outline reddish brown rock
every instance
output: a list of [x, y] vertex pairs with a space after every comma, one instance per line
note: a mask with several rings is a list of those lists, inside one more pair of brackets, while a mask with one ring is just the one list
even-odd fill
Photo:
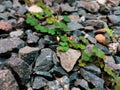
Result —
[[12, 29], [12, 25], [6, 22], [0, 22], [0, 30], [9, 31], [13, 30]]
[[97, 34], [95, 37], [96, 40], [100, 43], [104, 45], [107, 45], [106, 38], [105, 36], [101, 34]]
[[15, 79], [12, 74], [9, 70], [0, 70], [0, 90], [19, 90], [19, 88], [17, 82], [16, 83]]

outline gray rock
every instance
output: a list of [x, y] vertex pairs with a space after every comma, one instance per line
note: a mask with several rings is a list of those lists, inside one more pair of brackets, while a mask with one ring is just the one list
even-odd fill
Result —
[[116, 6], [118, 7], [114, 7], [113, 10], [113, 14], [118, 15], [120, 15], [120, 6]]
[[86, 15], [86, 11], [82, 8], [79, 8], [77, 12], [78, 12], [78, 14], [82, 16], [82, 15]]
[[19, 87], [14, 77], [10, 71], [8, 70], [0, 70], [0, 90], [19, 90]]
[[14, 7], [13, 6], [12, 2], [9, 0], [8, 1], [4, 1], [3, 4], [7, 9]]
[[14, 38], [12, 37], [20, 37], [25, 33], [21, 30], [16, 30], [18, 31], [14, 31], [10, 32], [9, 36], [10, 34], [10, 37]]
[[16, 73], [18, 77], [17, 78], [21, 80], [21, 84], [24, 85], [25, 85], [29, 82], [30, 78], [30, 74], [31, 74], [29, 65], [19, 58], [18, 58], [16, 54], [12, 54], [11, 58], [6, 61], [5, 65], [10, 69], [12, 69], [12, 71], [16, 72], [14, 73], [16, 76]]
[[78, 59], [81, 55], [81, 52], [79, 50], [69, 49], [68, 51], [64, 52], [62, 52], [58, 51], [57, 54], [60, 58], [60, 62], [63, 68], [68, 72], [70, 72], [72, 70]]
[[60, 89], [65, 90], [69, 90], [69, 78], [67, 76], [63, 76], [63, 77], [56, 79], [58, 80], [50, 81], [48, 82], [47, 85], [48, 90], [62, 90]]
[[44, 48], [45, 44], [45, 41], [42, 37], [38, 42], [38, 46], [40, 49]]
[[84, 27], [84, 30], [87, 31], [93, 31], [94, 29], [94, 27], [92, 26], [88, 26]]
[[97, 75], [100, 75], [101, 73], [101, 72], [100, 68], [93, 64], [90, 64], [84, 67], [84, 68], [89, 71]]
[[108, 18], [112, 24], [118, 24], [120, 21], [120, 16], [112, 15], [108, 15]]
[[27, 8], [23, 7], [20, 7], [18, 11], [17, 12], [18, 14], [23, 15], [27, 12]]
[[89, 85], [88, 87], [88, 82], [86, 80], [82, 79], [77, 79], [74, 84], [76, 85], [74, 86], [80, 86], [86, 90], [90, 90]]
[[22, 7], [22, 6], [19, 1], [20, 0], [13, 0], [13, 5], [14, 9]]
[[41, 53], [38, 57], [36, 61], [34, 70], [37, 71], [44, 71], [42, 72], [47, 71], [48, 71], [55, 65], [53, 64], [57, 64], [58, 60], [57, 56], [56, 56], [55, 52], [48, 48], [44, 48], [46, 49], [42, 49], [41, 52]]
[[71, 12], [76, 11], [75, 8], [76, 7], [72, 7], [67, 3], [65, 4], [60, 4], [60, 5], [62, 12]]
[[33, 82], [32, 87], [34, 89], [39, 89], [45, 86], [46, 86], [46, 85], [48, 81], [48, 80], [45, 79], [45, 78], [38, 76], [36, 76]]
[[7, 12], [3, 12], [5, 13], [0, 13], [0, 19], [7, 20], [8, 20], [9, 13]]
[[37, 42], [39, 38], [38, 36], [34, 35], [32, 31], [31, 30], [27, 30], [25, 33], [27, 34], [27, 43], [31, 44], [32, 43], [37, 43]]
[[82, 68], [81, 67], [80, 71], [83, 78], [94, 85], [97, 89], [98, 87], [98, 90], [104, 90], [104, 80], [89, 72]]
[[40, 48], [36, 48], [27, 46], [25, 47], [20, 49], [19, 52], [19, 58], [20, 58], [29, 64], [33, 63], [36, 59], [38, 55], [39, 49]]
[[73, 22], [67, 23], [68, 28], [72, 31], [74, 30], [83, 29], [83, 26], [82, 25], [75, 21], [76, 22]]
[[97, 42], [95, 38], [87, 34], [85, 36], [91, 43], [96, 44]]
[[4, 5], [0, 5], [0, 13], [5, 11], [5, 9], [6, 9]]
[[6, 53], [13, 50], [14, 49], [19, 49], [25, 46], [25, 42], [18, 38], [11, 38], [7, 39], [1, 39], [0, 42], [0, 55], [2, 53]]
[[80, 8], [85, 8], [87, 10], [92, 13], [98, 12], [99, 8], [100, 8], [99, 4], [95, 1], [77, 1], [77, 6], [78, 8], [82, 7]]
[[50, 72], [46, 71], [36, 71], [32, 74], [43, 76], [50, 78], [53, 78], [52, 74]]
[[114, 59], [113, 56], [106, 56], [106, 59], [104, 60], [105, 66], [105, 68], [108, 68], [112, 70], [120, 70], [120, 64], [116, 64]]

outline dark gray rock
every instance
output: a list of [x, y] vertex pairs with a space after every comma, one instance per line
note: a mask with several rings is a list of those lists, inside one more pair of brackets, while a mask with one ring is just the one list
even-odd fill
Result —
[[31, 74], [29, 65], [25, 62], [19, 58], [18, 58], [16, 54], [12, 54], [11, 58], [7, 60], [5, 64], [6, 66], [7, 67], [13, 71], [14, 72], [16, 73], [14, 73], [16, 77], [16, 75], [19, 76], [15, 78], [18, 80], [22, 80], [18, 82], [21, 82], [22, 85], [25, 85], [29, 82], [30, 78], [30, 74]]
[[63, 77], [56, 79], [58, 80], [50, 81], [48, 82], [47, 85], [48, 90], [62, 90], [60, 89], [65, 90], [69, 90], [69, 78], [67, 76], [63, 76]]
[[113, 56], [115, 60], [116, 65], [117, 64], [120, 64], [120, 56]]
[[67, 24], [68, 28], [72, 31], [74, 30], [83, 29], [83, 26], [82, 25], [75, 21], [73, 22], [71, 22]]
[[23, 60], [29, 64], [33, 63], [36, 59], [38, 55], [39, 51], [39, 48], [36, 48], [27, 46], [25, 47], [20, 49], [19, 52], [19, 57]]
[[101, 50], [106, 54], [110, 54], [109, 49], [105, 46], [104, 46], [101, 44], [97, 43], [96, 46], [99, 47], [100, 51]]
[[104, 90], [104, 80], [98, 77], [92, 73], [89, 72], [82, 68], [80, 70], [81, 74], [86, 81], [87, 79], [87, 81], [92, 83], [97, 89], [98, 87], [98, 90]]
[[104, 90], [104, 82], [106, 82], [102, 79], [98, 77], [92, 73], [89, 72], [82, 68], [81, 67], [80, 71], [83, 78], [94, 85], [97, 89], [98, 87], [98, 90]]
[[50, 72], [46, 71], [36, 71], [32, 74], [43, 76], [50, 78], [53, 78], [52, 74]]
[[78, 72], [73, 72], [73, 73], [69, 75], [70, 82], [72, 83], [79, 78]]
[[82, 79], [77, 79], [74, 84], [76, 85], [74, 86], [80, 86], [86, 90], [90, 90], [89, 85], [88, 87], [88, 82], [86, 80]]
[[58, 76], [66, 76], [64, 75], [68, 76], [68, 74], [62, 67], [58, 66], [55, 65], [49, 72], [52, 73], [56, 74]]
[[55, 41], [53, 41], [53, 37], [49, 36], [50, 35], [45, 35], [44, 38], [45, 44], [50, 45], [51, 45], [55, 44]]
[[54, 3], [63, 3], [65, 1], [63, 0], [54, 0]]
[[48, 81], [48, 80], [45, 79], [45, 78], [38, 76], [36, 76], [33, 82], [32, 87], [34, 89], [39, 89], [45, 86], [46, 86], [46, 85]]
[[0, 13], [5, 11], [5, 9], [6, 9], [4, 5], [0, 5]]
[[37, 71], [48, 71], [55, 65], [53, 64], [57, 64], [58, 60], [57, 56], [56, 56], [55, 52], [48, 48], [44, 48], [46, 49], [42, 49], [41, 52], [41, 53], [38, 57], [36, 61], [34, 70]]
[[118, 24], [120, 21], [120, 16], [114, 15], [108, 15], [108, 18], [112, 24]]
[[8, 39], [1, 39], [0, 42], [0, 54], [5, 53], [6, 53], [13, 50], [14, 49], [19, 49], [25, 46], [25, 42], [22, 40], [18, 38], [10, 38]]
[[14, 77], [10, 71], [8, 70], [0, 70], [0, 90], [19, 90], [19, 87]]
[[27, 43], [32, 44], [33, 43], [37, 43], [39, 38], [38, 36], [34, 35], [32, 31], [31, 30], [27, 30], [25, 33], [27, 34]]
[[115, 58], [114, 60], [113, 56], [107, 56], [106, 54], [106, 57], [104, 61], [105, 65], [104, 69], [105, 68], [108, 68], [112, 70], [120, 70], [120, 64], [116, 64], [115, 62]]
[[101, 73], [101, 72], [100, 68], [93, 64], [90, 64], [84, 67], [84, 68], [89, 71], [97, 75], [100, 75]]
[[60, 4], [60, 5], [62, 12], [71, 12], [76, 11], [75, 8], [76, 7], [72, 7], [67, 3], [65, 4]]
[[87, 20], [82, 24], [85, 26], [92, 26], [98, 29], [104, 28], [108, 28], [108, 27], [107, 23], [101, 20]]

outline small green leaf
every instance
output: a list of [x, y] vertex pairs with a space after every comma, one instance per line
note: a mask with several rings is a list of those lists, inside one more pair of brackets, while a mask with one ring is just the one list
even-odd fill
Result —
[[92, 50], [94, 53], [98, 53], [98, 49], [95, 45]]
[[85, 61], [89, 61], [89, 59], [91, 56], [91, 54], [89, 53], [84, 52], [82, 56], [82, 59]]
[[87, 63], [83, 62], [84, 61], [80, 59], [79, 61], [78, 59], [78, 64], [81, 68], [82, 67], [86, 66], [86, 64]]
[[96, 56], [98, 56], [100, 58], [104, 58], [105, 54], [103, 51], [99, 50], [96, 54]]
[[68, 23], [71, 22], [70, 18], [68, 16], [64, 16], [63, 20]]
[[63, 40], [64, 42], [68, 41], [68, 37], [66, 36], [62, 36], [60, 37], [62, 42]]
[[104, 68], [104, 71], [109, 75], [113, 77], [115, 76], [115, 75], [110, 68]]
[[53, 29], [49, 29], [48, 32], [49, 34], [54, 35], [55, 34], [55, 30]]
[[68, 47], [58, 46], [57, 49], [59, 51], [65, 52], [70, 48]]
[[105, 32], [106, 31], [108, 35], [112, 37], [113, 36], [113, 32], [115, 32], [111, 29], [107, 28], [105, 28]]
[[68, 43], [66, 42], [60, 42], [59, 44], [62, 46], [68, 46]]
[[48, 24], [53, 24], [54, 22], [53, 18], [47, 18], [46, 20]]
[[86, 46], [82, 44], [79, 44], [80, 49], [84, 50], [85, 48], [86, 50]]
[[89, 43], [87, 39], [83, 38], [82, 41], [84, 44], [88, 44]]

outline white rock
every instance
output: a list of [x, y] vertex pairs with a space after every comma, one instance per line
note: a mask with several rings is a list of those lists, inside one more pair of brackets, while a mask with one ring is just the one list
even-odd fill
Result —
[[38, 5], [33, 5], [29, 7], [28, 10], [28, 11], [32, 13], [39, 12], [43, 12], [43, 9], [42, 8], [37, 6]]
[[100, 4], [105, 4], [107, 0], [95, 0]]
[[13, 31], [10, 33], [10, 37], [19, 37], [23, 35], [23, 31], [21, 30], [16, 30], [18, 31]]
[[66, 52], [59, 52], [58, 50], [57, 54], [60, 58], [60, 62], [63, 68], [68, 72], [70, 72], [73, 68], [78, 59], [81, 55], [81, 52], [78, 50], [70, 49]]

